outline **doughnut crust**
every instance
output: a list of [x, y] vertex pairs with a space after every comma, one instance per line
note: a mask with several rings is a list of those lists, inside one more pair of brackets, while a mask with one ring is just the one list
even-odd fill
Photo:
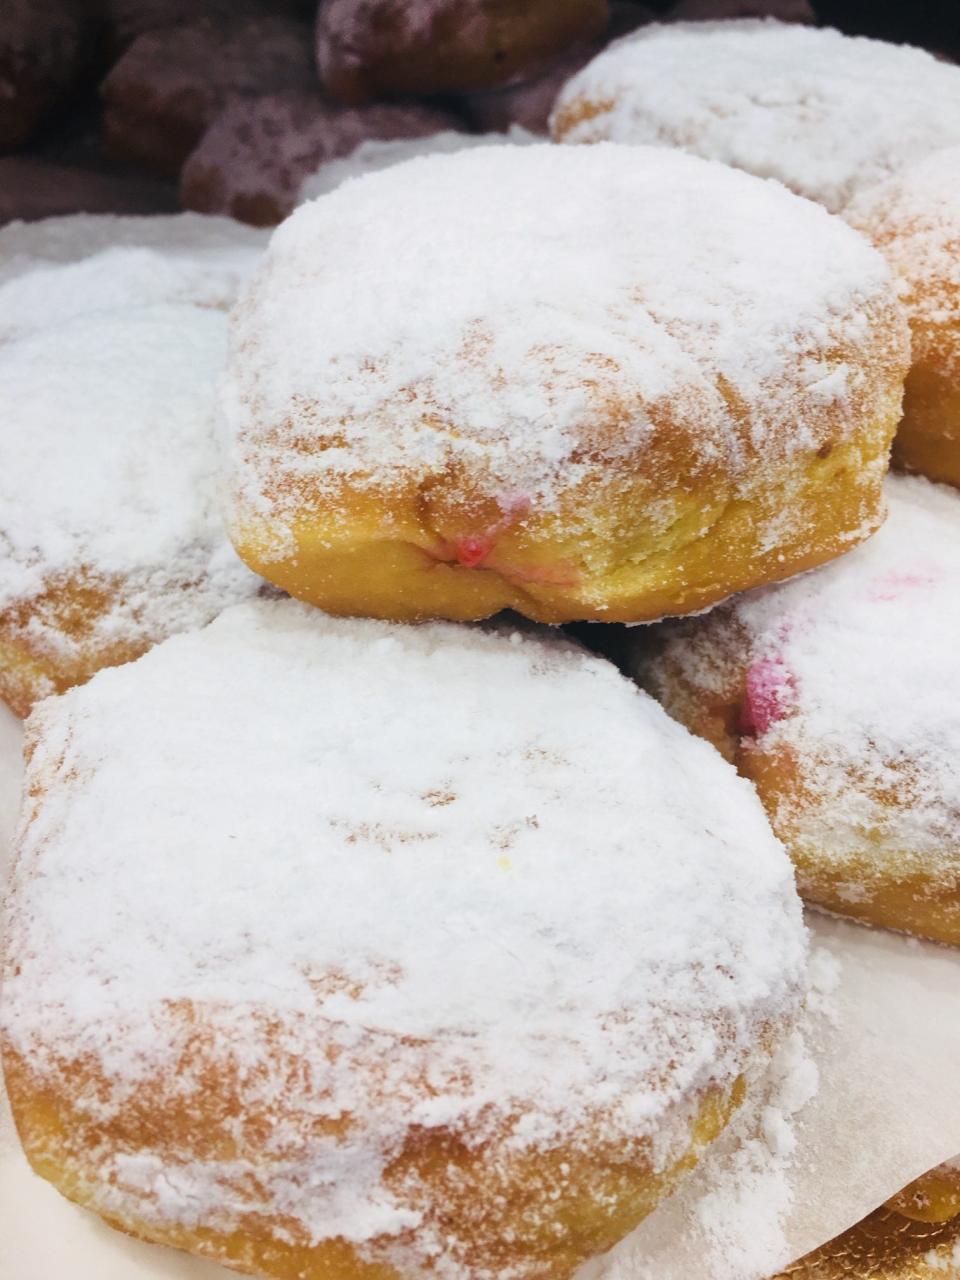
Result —
[[960, 146], [934, 153], [853, 202], [844, 217], [869, 237], [888, 260], [901, 285], [901, 296], [909, 314], [912, 342], [912, 361], [905, 388], [904, 413], [894, 444], [894, 461], [903, 468], [960, 487]]
[[[83, 681], [101, 667], [131, 660], [158, 640], [182, 628], [203, 625], [226, 605], [254, 593], [260, 585], [235, 557], [223, 533], [215, 500], [214, 381], [223, 357], [226, 321], [222, 312], [180, 302], [83, 314], [0, 345], [0, 389], [7, 430], [17, 445], [5, 453], [0, 486], [0, 695], [16, 714], [26, 715], [36, 700]], [[9, 280], [0, 290], [38, 304], [16, 287], [31, 282], [29, 274]], [[54, 278], [63, 271], [74, 281], [82, 264], [48, 269]], [[38, 318], [26, 307], [17, 313], [23, 322]]]
[[39, 1174], [122, 1229], [281, 1280], [391, 1280], [428, 1273], [447, 1280], [560, 1280], [629, 1231], [691, 1165], [743, 1096], [743, 1077], [792, 1025], [802, 986], [806, 942], [790, 865], [748, 786], [604, 662], [558, 638], [328, 618], [293, 601], [259, 602], [228, 610], [206, 630], [183, 635], [39, 708], [28, 725], [28, 804], [20, 827], [5, 953], [3, 1065], [23, 1146]]
[[648, 645], [636, 641], [635, 669], [641, 681], [680, 722], [710, 741], [755, 784], [774, 828], [795, 861], [801, 896], [832, 913], [960, 946], [960, 787], [956, 766], [960, 745], [957, 654], [960, 643], [960, 496], [919, 478], [893, 478], [888, 482], [889, 520], [871, 541], [816, 574], [746, 596], [702, 618], [663, 626]]
[[234, 312], [223, 404], [229, 435], [229, 527], [240, 556], [269, 580], [330, 612], [394, 618], [480, 618], [508, 607], [540, 621], [637, 621], [701, 609], [734, 592], [819, 564], [866, 536], [880, 519], [880, 490], [906, 369], [907, 329], [883, 259], [844, 224], [774, 185], [663, 149], [489, 146], [420, 160], [363, 178], [296, 212], [276, 231], [263, 264]]
[[316, 39], [318, 64], [324, 89], [343, 103], [358, 104], [379, 96], [455, 93], [507, 84], [536, 73], [571, 45], [600, 35], [608, 22], [608, 0], [529, 0], [519, 5], [510, 0], [325, 0], [318, 11]]
[[672, 147], [783, 182], [789, 188], [837, 213], [858, 193], [896, 174], [918, 158], [960, 143], [960, 69], [918, 49], [794, 23], [745, 19], [722, 22], [690, 22], [646, 27], [605, 50], [567, 84], [556, 102], [551, 125], [555, 140], [585, 144], [602, 140]]

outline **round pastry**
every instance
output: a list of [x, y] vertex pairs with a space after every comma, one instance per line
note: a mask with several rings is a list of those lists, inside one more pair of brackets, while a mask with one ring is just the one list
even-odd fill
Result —
[[363, 142], [345, 157], [325, 163], [303, 180], [298, 197], [298, 204], [313, 199], [334, 190], [347, 180], [379, 171], [421, 156], [452, 153], [475, 147], [499, 146], [505, 144], [526, 145], [538, 143], [542, 139], [514, 125], [505, 135], [495, 137], [485, 134], [471, 134], [449, 130], [419, 138]]
[[570, 46], [601, 34], [608, 21], [608, 0], [528, 0], [522, 5], [510, 0], [322, 0], [317, 19], [317, 59], [324, 88], [337, 99], [353, 105], [381, 95], [421, 95], [486, 89], [536, 74]]
[[806, 943], [790, 865], [747, 784], [609, 666], [560, 638], [329, 618], [293, 601], [260, 601], [229, 610], [204, 631], [181, 636], [38, 709], [28, 725], [28, 818], [22, 823], [6, 941], [3, 1067], [23, 1146], [38, 1173], [124, 1230], [264, 1275], [305, 1280], [394, 1280], [415, 1275], [560, 1280], [629, 1231], [692, 1165], [744, 1094], [744, 1078], [789, 1028], [799, 1001]]
[[230, 530], [240, 555], [268, 579], [331, 612], [396, 618], [479, 618], [509, 607], [540, 621], [633, 621], [698, 610], [740, 589], [789, 575], [837, 555], [871, 532], [881, 518], [881, 481], [900, 404], [907, 352], [906, 328], [883, 259], [851, 228], [775, 185], [663, 149], [489, 146], [417, 160], [365, 177], [297, 210], [275, 233], [261, 267], [235, 311], [223, 404], [228, 425]]
[[16, 446], [4, 451], [0, 489], [0, 695], [17, 714], [25, 715], [37, 699], [85, 680], [100, 667], [130, 660], [167, 634], [208, 622], [224, 606], [252, 594], [259, 584], [237, 560], [223, 534], [217, 509], [214, 386], [224, 355], [226, 319], [222, 312], [189, 305], [170, 304], [87, 314], [0, 346], [0, 400], [4, 407], [4, 429]]
[[858, 192], [899, 172], [914, 160], [943, 147], [960, 143], [960, 67], [949, 65], [920, 50], [793, 23], [741, 20], [715, 23], [682, 23], [644, 28], [607, 49], [566, 85], [553, 112], [552, 133], [558, 141], [587, 143], [603, 140], [674, 147], [782, 182], [793, 190], [838, 212]]
[[424, 138], [457, 127], [458, 120], [452, 113], [421, 104], [377, 104], [365, 107], [343, 107], [326, 102], [316, 93], [292, 92], [235, 100], [216, 118], [185, 164], [181, 177], [181, 196], [184, 206], [201, 212], [227, 214], [256, 226], [276, 225], [293, 209], [303, 180], [326, 163], [346, 156], [365, 141]]
[[904, 414], [894, 444], [894, 461], [902, 467], [960, 487], [960, 146], [932, 154], [853, 202], [844, 216], [870, 237], [889, 262], [901, 285], [901, 294], [909, 316], [912, 340], [912, 362], [905, 389]]
[[75, 81], [82, 62], [83, 28], [81, 6], [68, 0], [4, 0], [0, 16], [0, 150], [13, 149], [29, 139], [53, 108], [58, 106]]
[[745, 596], [703, 618], [664, 625], [650, 650], [639, 641], [634, 666], [643, 684], [686, 726], [712, 741], [756, 785], [775, 829], [796, 863], [800, 892], [807, 900], [840, 915], [958, 945], [960, 941], [960, 681], [960, 495], [921, 479], [900, 477], [888, 482], [889, 520], [872, 540], [818, 573]]
[[217, 21], [205, 21], [149, 32], [137, 38], [108, 74], [100, 89], [105, 105], [104, 128], [108, 144], [117, 153], [174, 176], [220, 111], [235, 95], [268, 93], [279, 90], [307, 90], [316, 86], [310, 32], [306, 25], [281, 16]]
[[[89, 245], [96, 246], [98, 230], [104, 239], [113, 231], [120, 237], [122, 233], [112, 223], [127, 223], [125, 242], [82, 255], [83, 228], [71, 233], [71, 219], [55, 219], [63, 236], [62, 246], [57, 240], [57, 230], [44, 223], [31, 225], [47, 228], [49, 244], [55, 249], [69, 245], [73, 233], [78, 257], [75, 262], [57, 263], [30, 256], [31, 238], [22, 236], [18, 239], [26, 254], [3, 262], [5, 236], [0, 230], [0, 343], [57, 325], [76, 316], [164, 302], [184, 303], [225, 310], [233, 303], [242, 283], [251, 274], [264, 248], [264, 239], [258, 235], [242, 236], [236, 223], [211, 219], [212, 227], [191, 237], [192, 226], [179, 227], [181, 216], [172, 218], [166, 243], [161, 228], [151, 228], [152, 219], [80, 219], [95, 224]], [[136, 245], [137, 223], [143, 221], [146, 244]], [[42, 252], [45, 240], [39, 235], [32, 244]], [[6, 237], [8, 243], [17, 244], [16, 234]]]
[[933, 1223], [946, 1222], [960, 1215], [960, 1156], [939, 1166], [911, 1183], [887, 1203], [887, 1207], [912, 1220]]

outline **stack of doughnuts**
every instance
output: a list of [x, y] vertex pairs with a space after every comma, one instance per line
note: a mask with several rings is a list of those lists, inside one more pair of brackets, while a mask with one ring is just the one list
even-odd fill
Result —
[[[0, 1050], [23, 1149], [39, 1175], [122, 1231], [275, 1280], [566, 1280], [629, 1233], [693, 1169], [792, 1034], [805, 996], [807, 944], [801, 903], [869, 925], [960, 946], [960, 531], [958, 295], [960, 72], [925, 55], [812, 27], [801, 4], [780, 21], [716, 21], [692, 3], [610, 45], [607, 5], [325, 1], [316, 28], [322, 91], [297, 6], [205, 10], [193, 35], [175, 2], [130, 6], [127, 49], [104, 86], [114, 140], [168, 168], [193, 206], [276, 228], [272, 235], [217, 217], [67, 218], [0, 228], [0, 399], [16, 448], [0, 447], [0, 697], [26, 720], [27, 775], [2, 947]], [[905, 1188], [850, 1238], [793, 1265], [793, 1276], [825, 1276], [838, 1249], [878, 1251], [892, 1217], [936, 1258], [960, 1220], [957, 1170], [948, 1163]], [[543, 113], [555, 88], [589, 54], [553, 109], [554, 142], [466, 133], [461, 110]], [[887, 93], [877, 129], [859, 130], [880, 83]]]

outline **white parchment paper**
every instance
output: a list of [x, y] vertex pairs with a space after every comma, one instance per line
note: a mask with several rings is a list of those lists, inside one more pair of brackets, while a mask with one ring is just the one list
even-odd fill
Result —
[[[582, 1269], [581, 1280], [759, 1280], [848, 1228], [919, 1174], [960, 1152], [960, 950], [945, 949], [810, 914], [818, 987], [803, 1029], [803, 1044], [761, 1081], [742, 1113], [680, 1190], [610, 1254]], [[20, 1154], [5, 1098], [0, 1093], [0, 1280], [226, 1280], [226, 1270], [163, 1248], [138, 1243], [107, 1228], [94, 1216], [71, 1205], [31, 1172]], [[0, 706], [0, 873], [15, 820], [21, 768], [19, 724]], [[811, 1101], [793, 1110], [805, 1098], [814, 1079], [820, 1081]]]

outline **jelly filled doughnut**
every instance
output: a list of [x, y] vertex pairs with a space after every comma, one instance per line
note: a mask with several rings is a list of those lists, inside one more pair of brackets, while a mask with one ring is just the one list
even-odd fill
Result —
[[228, 431], [228, 522], [238, 553], [269, 581], [331, 612], [395, 618], [479, 618], [508, 607], [541, 621], [635, 621], [701, 609], [740, 589], [796, 573], [844, 551], [877, 527], [890, 438], [899, 415], [907, 351], [906, 328], [884, 260], [849, 227], [775, 185], [664, 149], [541, 146], [489, 146], [412, 161], [363, 178], [297, 210], [274, 234], [267, 255], [235, 311], [223, 402]]
[[942, 1164], [911, 1183], [887, 1203], [887, 1207], [912, 1220], [933, 1223], [950, 1221], [960, 1215], [960, 1157]]
[[346, 156], [365, 141], [420, 138], [457, 128], [458, 120], [453, 114], [431, 106], [415, 104], [376, 104], [364, 107], [343, 107], [325, 101], [316, 93], [290, 92], [232, 101], [215, 120], [185, 164], [181, 177], [181, 195], [184, 206], [201, 212], [227, 214], [257, 227], [279, 223], [294, 207], [302, 182], [323, 164]]
[[176, 630], [203, 625], [223, 607], [253, 593], [258, 584], [235, 557], [221, 530], [216, 497], [214, 426], [214, 384], [224, 353], [226, 318], [220, 311], [173, 303], [83, 315], [0, 346], [0, 400], [4, 407], [4, 428], [17, 447], [5, 450], [0, 480], [0, 695], [17, 714], [25, 715], [37, 699], [87, 679], [99, 667], [129, 660]]
[[894, 461], [904, 468], [960, 487], [960, 146], [934, 153], [854, 201], [844, 215], [871, 239], [888, 260], [902, 286], [901, 295], [908, 311], [912, 340], [912, 362], [905, 389], [904, 416], [894, 442]]
[[603, 140], [674, 147], [782, 182], [794, 191], [839, 212], [858, 191], [898, 173], [912, 161], [945, 146], [960, 144], [960, 68], [940, 61], [921, 50], [794, 23], [738, 20], [712, 23], [696, 22], [645, 27], [604, 51], [565, 86], [551, 117], [553, 137], [562, 142], [587, 143]]
[[894, 478], [888, 484], [889, 520], [870, 541], [818, 573], [745, 596], [700, 619], [664, 624], [651, 651], [638, 645], [636, 668], [643, 684], [686, 726], [712, 741], [756, 785], [775, 829], [795, 861], [801, 895], [832, 913], [958, 945], [960, 941], [960, 727], [957, 653], [960, 649], [960, 495], [919, 478]]
[[148, 32], [135, 40], [112, 69], [100, 87], [105, 106], [104, 125], [107, 140], [114, 152], [174, 176], [220, 111], [235, 95], [268, 93], [278, 90], [306, 90], [316, 86], [310, 32], [306, 25], [285, 17], [240, 18], [228, 21], [204, 21]]
[[[198, 218], [182, 227], [183, 214], [169, 219], [79, 219], [90, 227], [71, 228], [72, 219], [56, 219], [34, 225], [46, 232], [34, 237], [0, 232], [0, 343], [57, 324], [75, 316], [163, 302], [185, 303], [226, 310], [255, 266], [264, 247], [265, 239], [228, 220], [209, 219], [209, 228]], [[31, 248], [42, 254], [48, 245], [53, 253], [76, 251], [76, 262], [59, 263], [30, 255]], [[4, 260], [6, 246], [17, 246], [26, 253]], [[83, 248], [94, 248], [104, 240], [109, 246], [85, 254]], [[168, 221], [167, 233], [151, 224]], [[145, 243], [136, 244], [140, 230]]]
[[85, 35], [82, 4], [68, 0], [4, 0], [0, 15], [0, 150], [13, 149], [28, 140], [52, 109], [58, 106], [72, 86], [82, 65]]
[[381, 95], [418, 95], [478, 90], [506, 84], [539, 72], [571, 45], [600, 35], [608, 22], [608, 0], [526, 0], [522, 5], [510, 0], [322, 0], [317, 19], [317, 59], [324, 88], [338, 100], [354, 105]]
[[260, 601], [230, 609], [205, 630], [180, 636], [38, 708], [28, 725], [28, 810], [21, 827], [6, 943], [3, 1066], [21, 1140], [37, 1172], [123, 1230], [282, 1280], [391, 1280], [428, 1274], [465, 1280], [566, 1280], [584, 1258], [607, 1249], [655, 1205], [725, 1123], [769, 1051], [790, 1029], [800, 998], [806, 942], [790, 865], [750, 788], [706, 744], [696, 741], [608, 665], [560, 639], [433, 624], [417, 627], [330, 618], [293, 601]]

